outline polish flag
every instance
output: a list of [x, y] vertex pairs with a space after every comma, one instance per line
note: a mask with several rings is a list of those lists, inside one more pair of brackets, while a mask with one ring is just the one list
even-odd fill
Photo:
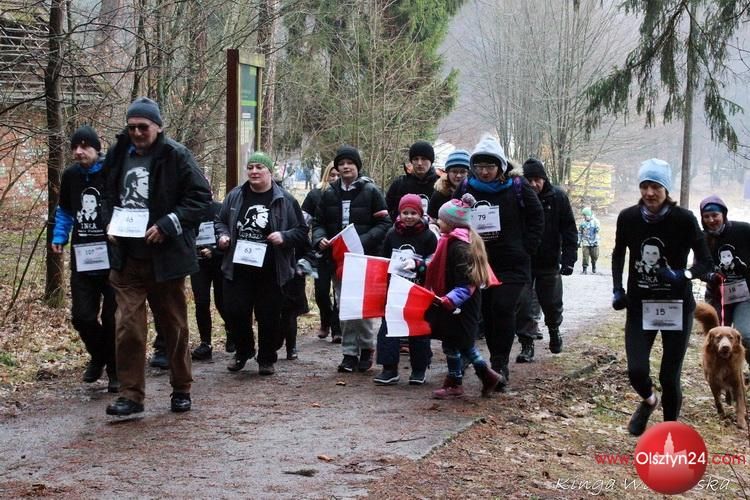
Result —
[[343, 270], [344, 260], [345, 253], [364, 254], [364, 250], [358, 234], [353, 224], [349, 224], [339, 233], [330, 240], [331, 252], [332, 258], [336, 266], [336, 275], [337, 279], [341, 279]]
[[428, 290], [397, 275], [392, 275], [388, 290], [385, 311], [385, 315], [387, 326], [387, 337], [403, 337], [428, 335], [432, 332], [429, 323], [424, 320], [424, 315], [435, 298], [435, 294]]
[[375, 318], [382, 317], [385, 313], [385, 308], [389, 259], [345, 252], [341, 288], [339, 310], [339, 316], [341, 320]]

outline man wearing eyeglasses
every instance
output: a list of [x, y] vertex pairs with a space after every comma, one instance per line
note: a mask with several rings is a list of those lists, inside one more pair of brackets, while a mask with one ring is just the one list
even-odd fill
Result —
[[166, 137], [158, 103], [142, 96], [135, 100], [126, 111], [127, 127], [105, 157], [105, 166], [108, 170], [105, 211], [109, 222], [108, 233], [112, 246], [110, 281], [115, 291], [118, 308], [116, 315], [116, 350], [121, 396], [106, 408], [107, 415], [127, 416], [143, 412], [145, 393], [145, 363], [148, 327], [146, 305], [147, 300], [160, 330], [164, 335], [172, 388], [171, 411], [184, 412], [191, 409], [190, 389], [192, 380], [188, 337], [187, 308], [184, 288], [186, 276], [199, 270], [195, 249], [196, 230], [212, 198], [208, 183], [189, 150], [183, 145]]

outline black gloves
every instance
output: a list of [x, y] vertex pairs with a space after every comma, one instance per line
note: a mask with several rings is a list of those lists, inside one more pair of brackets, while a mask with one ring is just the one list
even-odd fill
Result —
[[562, 265], [560, 269], [560, 275], [567, 276], [572, 275], [573, 273], [574, 267], [569, 265]]
[[625, 309], [628, 305], [628, 299], [624, 289], [622, 288], [617, 288], [613, 290], [613, 294], [612, 307], [616, 310], [620, 310]]

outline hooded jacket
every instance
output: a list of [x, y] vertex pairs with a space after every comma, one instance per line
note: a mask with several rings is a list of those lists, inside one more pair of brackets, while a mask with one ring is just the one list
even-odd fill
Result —
[[[417, 194], [424, 200], [428, 202], [433, 193], [435, 183], [440, 177], [432, 165], [423, 178], [419, 178], [411, 173], [407, 173], [394, 179], [386, 194], [386, 202], [391, 219], [395, 220], [398, 215], [398, 206], [401, 198], [407, 194]], [[427, 204], [423, 203], [426, 212]]]
[[[294, 197], [272, 181], [272, 196], [270, 204], [269, 232], [279, 231], [283, 237], [283, 243], [279, 246], [268, 244], [268, 250], [273, 252], [275, 268], [274, 273], [278, 285], [283, 286], [294, 277], [296, 262], [295, 248], [306, 248], [308, 229], [298, 203]], [[237, 240], [237, 221], [240, 215], [245, 195], [249, 189], [249, 180], [231, 190], [225, 199], [215, 221], [217, 237], [230, 236], [230, 246], [225, 252], [222, 264], [222, 271], [225, 278], [229, 280], [233, 279], [235, 265], [233, 261]]]
[[[380, 255], [382, 243], [385, 235], [392, 224], [392, 220], [388, 217], [386, 204], [382, 194], [372, 180], [367, 177], [361, 176], [351, 184], [352, 191], [349, 218], [349, 222], [354, 225], [367, 255]], [[330, 239], [342, 230], [342, 202], [343, 198], [342, 179], [338, 179], [323, 192], [312, 222], [312, 238], [313, 248], [317, 249], [320, 242], [323, 238]]]
[[[168, 138], [161, 132], [151, 150], [152, 159], [149, 171], [149, 217], [148, 226], [157, 225], [166, 238], [164, 242], [150, 246], [155, 278], [157, 282], [181, 278], [198, 271], [199, 267], [195, 250], [195, 239], [198, 226], [213, 197], [206, 178], [200, 170], [191, 152], [183, 145]], [[115, 207], [120, 206], [120, 189], [126, 155], [130, 154], [131, 142], [128, 134], [125, 130], [117, 136], [117, 142], [107, 153], [104, 164], [107, 175], [103, 213], [108, 224]], [[110, 245], [110, 263], [112, 269], [122, 270], [127, 256], [122, 245]]]

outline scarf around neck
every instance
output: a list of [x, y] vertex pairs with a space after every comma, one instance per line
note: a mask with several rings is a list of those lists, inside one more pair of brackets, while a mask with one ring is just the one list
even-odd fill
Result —
[[436, 250], [431, 261], [427, 267], [425, 284], [425, 288], [432, 290], [437, 296], [443, 296], [447, 292], [445, 283], [446, 279], [448, 251], [449, 244], [456, 239], [470, 244], [470, 234], [468, 228], [455, 228], [448, 234], [442, 233], [439, 239]]
[[659, 222], [663, 220], [671, 211], [674, 206], [670, 203], [665, 203], [659, 211], [658, 213], [654, 213], [649, 210], [643, 203], [640, 203], [640, 210], [643, 220], [647, 223], [651, 224]]
[[498, 193], [510, 187], [513, 181], [510, 178], [503, 182], [496, 180], [498, 179], [488, 182], [482, 181], [476, 177], [470, 177], [468, 181], [469, 185], [478, 191], [484, 193]]
[[402, 220], [400, 216], [397, 216], [394, 226], [396, 233], [403, 236], [410, 236], [420, 234], [427, 229], [427, 224], [424, 217], [419, 220], [415, 225], [411, 226], [406, 226]]

